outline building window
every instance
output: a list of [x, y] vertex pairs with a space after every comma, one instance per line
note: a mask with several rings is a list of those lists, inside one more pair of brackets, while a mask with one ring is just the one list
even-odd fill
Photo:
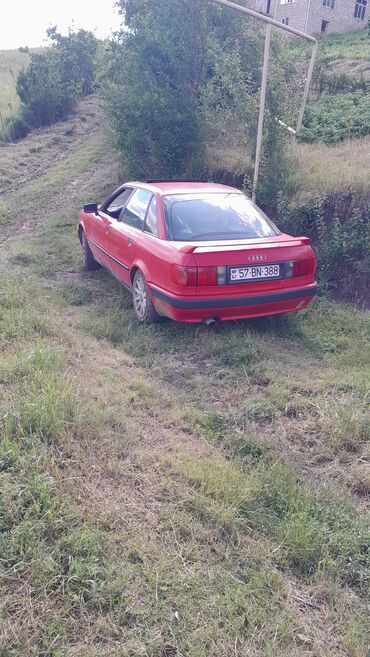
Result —
[[296, 0], [280, 0], [280, 4], [283, 5], [291, 4], [295, 3]]
[[323, 6], [334, 10], [335, 0], [323, 0]]
[[327, 30], [327, 28], [329, 24], [329, 22], [325, 20], [322, 20], [321, 27], [321, 33], [325, 33]]
[[367, 6], [367, 0], [357, 0], [356, 2], [354, 16], [355, 18], [360, 20], [364, 20], [366, 8]]
[[289, 18], [287, 17], [283, 17], [281, 21], [283, 25], [288, 25], [289, 22]]
[[270, 12], [270, 8], [271, 0], [256, 0], [255, 5], [255, 10], [260, 13], [269, 14]]

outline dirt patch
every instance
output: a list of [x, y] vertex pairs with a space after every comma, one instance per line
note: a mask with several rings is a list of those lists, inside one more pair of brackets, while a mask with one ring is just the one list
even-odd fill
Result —
[[337, 59], [328, 63], [327, 66], [329, 70], [337, 75], [346, 75], [356, 80], [366, 82], [370, 82], [370, 61], [358, 59], [354, 60], [342, 59]]

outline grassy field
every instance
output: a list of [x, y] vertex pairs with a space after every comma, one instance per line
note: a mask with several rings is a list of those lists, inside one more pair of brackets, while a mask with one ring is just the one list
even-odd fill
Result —
[[291, 154], [296, 166], [291, 168], [287, 183], [291, 190], [291, 198], [298, 203], [306, 203], [316, 196], [326, 197], [339, 191], [343, 193], [350, 193], [360, 200], [369, 198], [369, 178], [367, 173], [370, 165], [370, 136], [368, 135], [362, 138], [350, 139], [334, 144], [300, 144], [292, 142], [291, 147]]
[[1, 580], [0, 655], [15, 657], [248, 657], [364, 657], [368, 646], [369, 530], [367, 501], [370, 488], [368, 465], [369, 314], [319, 299], [300, 316], [223, 324], [212, 330], [168, 322], [158, 326], [139, 326], [133, 316], [130, 298], [106, 272], [84, 273], [75, 227], [78, 208], [85, 201], [99, 200], [119, 181], [119, 171], [104, 131], [77, 138], [74, 150], [8, 191], [2, 200], [0, 251], [0, 386], [1, 408], [0, 481], [0, 574]]
[[1, 91], [0, 96], [0, 113], [3, 118], [13, 112], [18, 106], [18, 98], [16, 93], [15, 86], [17, 75], [20, 69], [28, 64], [29, 60], [29, 56], [28, 53], [21, 53], [16, 50], [0, 50], [0, 87]]
[[[370, 61], [370, 57], [369, 34], [366, 26], [362, 29], [344, 34], [338, 34], [320, 35], [318, 39], [319, 41], [319, 53], [318, 51], [319, 60], [329, 62], [336, 60], [359, 60]], [[292, 48], [301, 55], [304, 53], [308, 59], [310, 57], [311, 47], [301, 40], [297, 39], [292, 44]]]

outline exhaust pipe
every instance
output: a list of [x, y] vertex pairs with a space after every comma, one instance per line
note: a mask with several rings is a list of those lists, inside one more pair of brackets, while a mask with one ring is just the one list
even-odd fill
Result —
[[215, 318], [207, 318], [203, 320], [202, 319], [202, 323], [206, 326], [209, 327], [217, 323]]

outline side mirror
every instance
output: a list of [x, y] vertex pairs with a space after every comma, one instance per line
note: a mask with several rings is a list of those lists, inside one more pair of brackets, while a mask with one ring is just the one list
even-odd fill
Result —
[[85, 204], [83, 210], [84, 208], [84, 212], [89, 213], [97, 213], [98, 209], [98, 205], [95, 203], [88, 203], [90, 204]]

